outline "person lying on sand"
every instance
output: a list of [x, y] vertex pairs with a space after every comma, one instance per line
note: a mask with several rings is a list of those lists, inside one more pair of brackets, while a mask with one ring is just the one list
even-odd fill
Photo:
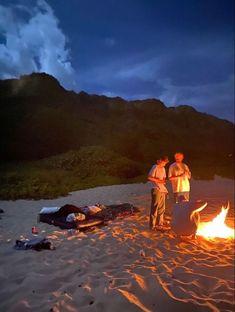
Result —
[[166, 175], [165, 166], [169, 161], [167, 156], [164, 156], [159, 159], [155, 165], [153, 165], [148, 175], [148, 180], [151, 181], [152, 185], [151, 194], [152, 197], [150, 213], [149, 226], [151, 230], [156, 230], [154, 229], [160, 230], [164, 229], [164, 222], [165, 202], [166, 196], [168, 192], [166, 186], [165, 188], [165, 183]]
[[189, 181], [191, 177], [191, 173], [188, 166], [184, 163], [183, 164], [184, 154], [180, 152], [176, 152], [174, 156], [175, 157], [175, 161], [174, 163], [170, 165], [168, 175], [169, 180], [171, 181], [173, 193], [174, 193], [174, 199], [175, 203], [178, 203], [179, 196], [184, 195], [185, 199], [185, 200], [189, 201], [190, 183]]
[[195, 238], [198, 225], [200, 221], [200, 216], [199, 212], [203, 210], [207, 205], [207, 203], [199, 200], [194, 202], [188, 201], [185, 200], [184, 196], [180, 196], [179, 198], [179, 202], [173, 206], [172, 215], [172, 229], [176, 235], [180, 237], [185, 236]]

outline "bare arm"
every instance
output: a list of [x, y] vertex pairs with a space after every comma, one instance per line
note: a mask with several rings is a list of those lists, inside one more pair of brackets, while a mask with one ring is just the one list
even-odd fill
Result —
[[155, 178], [151, 176], [148, 176], [148, 180], [156, 183], [160, 183], [165, 184], [165, 179], [161, 180], [162, 179]]
[[175, 175], [169, 175], [169, 180], [171, 181], [175, 179], [180, 177], [184, 177], [185, 176], [185, 172], [181, 173], [183, 174]]
[[169, 177], [169, 179], [170, 181], [175, 179], [181, 177], [185, 176], [185, 173], [182, 173], [182, 174], [175, 176], [173, 176]]
[[185, 171], [185, 172], [179, 175], [175, 176], [173, 176], [169, 177], [169, 179], [170, 181], [180, 177], [187, 177], [189, 180], [191, 177], [191, 172], [189, 171]]
[[189, 179], [191, 178], [191, 173], [187, 165], [186, 164], [186, 169], [184, 175], [185, 176]]
[[171, 181], [177, 178], [182, 177], [187, 177], [189, 180], [191, 177], [191, 172], [190, 172], [188, 167], [186, 165], [186, 167], [183, 173], [176, 176], [177, 175], [172, 175], [171, 171], [170, 169], [169, 174], [168, 176], [170, 181]]
[[191, 178], [191, 172], [190, 171], [186, 171], [184, 175], [189, 179]]

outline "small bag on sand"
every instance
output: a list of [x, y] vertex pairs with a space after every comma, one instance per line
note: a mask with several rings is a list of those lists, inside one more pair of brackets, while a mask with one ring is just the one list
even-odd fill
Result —
[[39, 238], [37, 238], [29, 240], [16, 240], [16, 243], [14, 247], [17, 250], [23, 250], [32, 249], [38, 251], [43, 250], [41, 249], [53, 250], [55, 249], [52, 245], [50, 241], [47, 240], [49, 239], [37, 237]]

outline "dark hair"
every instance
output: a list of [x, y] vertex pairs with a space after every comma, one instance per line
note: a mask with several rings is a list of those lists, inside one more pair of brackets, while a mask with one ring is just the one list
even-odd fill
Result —
[[178, 151], [174, 153], [174, 155], [179, 154], [183, 155], [184, 157], [184, 153], [180, 151]]
[[169, 161], [168, 156], [161, 156], [161, 158], [160, 156], [158, 160], [161, 161], [167, 161], [168, 162]]

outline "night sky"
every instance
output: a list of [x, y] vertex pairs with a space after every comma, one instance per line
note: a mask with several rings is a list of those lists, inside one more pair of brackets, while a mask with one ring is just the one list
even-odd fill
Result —
[[120, 96], [126, 99], [160, 98], [167, 106], [172, 106], [185, 104], [194, 106], [197, 110], [215, 115], [222, 118], [234, 121], [234, 0], [46, 0], [24, 0], [18, 1], [0, 0], [0, 78], [5, 79], [33, 72], [46, 72], [56, 77], [64, 87], [78, 92], [82, 90], [94, 94], [104, 94], [110, 96]]

